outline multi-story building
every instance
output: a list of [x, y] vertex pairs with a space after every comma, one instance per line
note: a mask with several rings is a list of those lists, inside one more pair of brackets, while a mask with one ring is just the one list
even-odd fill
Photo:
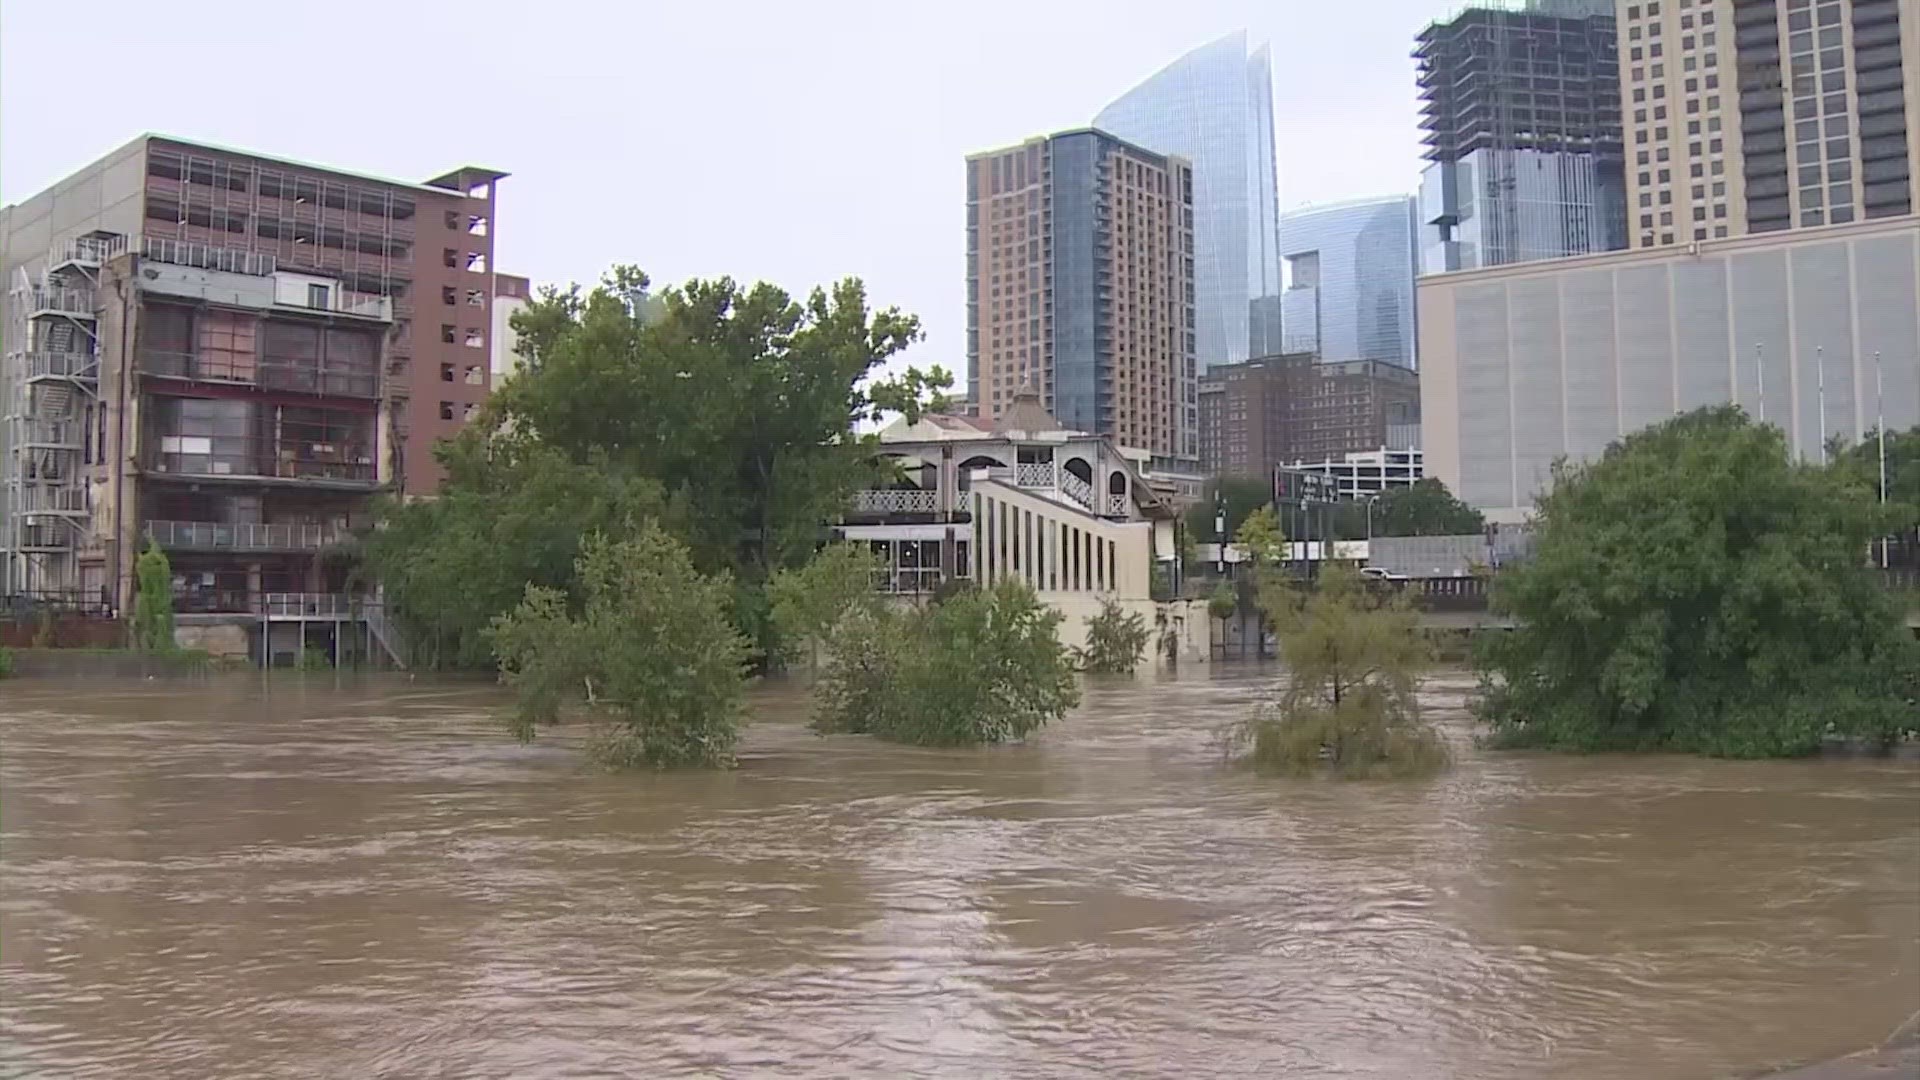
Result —
[[1419, 377], [1409, 369], [1382, 361], [1319, 362], [1313, 353], [1270, 356], [1214, 369], [1200, 379], [1202, 464], [1211, 473], [1266, 477], [1274, 468], [1297, 461], [1323, 461], [1387, 446], [1390, 428], [1408, 424], [1419, 415]]
[[1913, 186], [1920, 174], [1920, 71], [1912, 70], [1920, 53], [1920, 0], [1617, 0], [1623, 39], [1620, 57], [1630, 164], [1628, 175], [1633, 247], [1645, 247], [1908, 214], [1915, 210]]
[[1620, 436], [1695, 407], [1731, 402], [1784, 431], [1795, 454], [1817, 462], [1829, 437], [1858, 438], [1881, 423], [1899, 430], [1920, 422], [1920, 220], [1909, 216], [1599, 255], [1548, 263], [1424, 277], [1419, 282], [1423, 446], [1427, 471], [1495, 521], [1519, 521], [1548, 482], [1555, 460], [1594, 458]]
[[1393, 488], [1410, 487], [1424, 477], [1424, 459], [1420, 449], [1381, 448], [1373, 450], [1347, 453], [1337, 458], [1314, 461], [1295, 461], [1284, 466], [1288, 471], [1327, 477], [1334, 482], [1337, 498], [1349, 500], [1362, 499]]
[[1489, 0], [1424, 29], [1415, 48], [1427, 160], [1419, 197], [1423, 273], [1499, 265], [1616, 249], [1627, 246], [1619, 66], [1613, 0], [1537, 0], [1499, 5]]
[[1158, 152], [1183, 157], [1193, 164], [1195, 194], [1191, 216], [1196, 242], [1196, 354], [1200, 370], [1281, 352], [1280, 274], [1277, 179], [1270, 58], [1266, 45], [1249, 51], [1245, 32], [1236, 32], [1186, 54], [1103, 109], [1094, 120], [1095, 126]]
[[1097, 130], [1076, 130], [967, 158], [968, 393], [981, 418], [992, 422], [1011, 408], [1016, 393], [1029, 386], [1071, 428], [1110, 436], [1123, 445], [1174, 458], [1197, 458], [1197, 405], [1195, 400], [1193, 179], [1187, 161], [1147, 150]]
[[532, 288], [530, 280], [524, 277], [496, 273], [494, 277], [490, 370], [492, 382], [496, 385], [508, 375], [519, 368], [524, 359], [518, 354], [519, 336], [511, 324], [512, 315], [526, 308], [532, 298]]
[[[183, 612], [362, 623], [336, 546], [375, 490], [428, 494], [439, 480], [430, 444], [455, 431], [488, 392], [495, 171], [465, 168], [423, 184], [385, 180], [148, 134], [0, 215], [9, 308], [3, 391], [8, 412], [0, 463], [0, 552], [6, 593], [68, 590], [125, 611], [132, 599], [134, 558], [150, 540], [172, 558], [177, 608]], [[287, 653], [283, 635], [257, 638], [261, 656]]]
[[1400, 194], [1300, 208], [1281, 214], [1281, 252], [1286, 264], [1286, 289], [1283, 295], [1283, 337], [1286, 353], [1314, 352], [1326, 361], [1379, 360], [1415, 368], [1414, 289], [1418, 253], [1415, 199]]

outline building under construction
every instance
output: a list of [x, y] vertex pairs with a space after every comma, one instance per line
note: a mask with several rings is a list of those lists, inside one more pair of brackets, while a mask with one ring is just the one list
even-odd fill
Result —
[[1422, 31], [1415, 48], [1427, 160], [1420, 197], [1423, 272], [1456, 270], [1624, 248], [1626, 220], [1618, 43], [1612, 0], [1535, 0], [1526, 4], [1473, 6]]

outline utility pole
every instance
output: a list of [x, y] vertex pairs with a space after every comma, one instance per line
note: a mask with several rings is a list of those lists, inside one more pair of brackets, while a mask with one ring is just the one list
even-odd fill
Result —
[[[1876, 350], [1874, 354], [1876, 378], [1876, 429], [1878, 448], [1879, 500], [1883, 510], [1887, 500], [1887, 485], [1884, 408], [1884, 387], [1881, 351]], [[1887, 536], [1881, 537], [1881, 569], [1887, 570], [1889, 558]]]
[[1826, 422], [1824, 400], [1824, 346], [1816, 346], [1817, 377], [1818, 431], [1820, 450], [1820, 461], [1823, 466], [1828, 463], [1826, 440]]
[[1757, 342], [1755, 347], [1756, 359], [1756, 370], [1758, 389], [1758, 419], [1763, 426], [1766, 422], [1766, 408], [1764, 374], [1764, 345]]

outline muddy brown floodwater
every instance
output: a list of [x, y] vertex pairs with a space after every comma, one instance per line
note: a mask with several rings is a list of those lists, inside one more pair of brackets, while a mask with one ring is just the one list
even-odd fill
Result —
[[[606, 776], [587, 771], [566, 736], [519, 747], [490, 720], [500, 692], [487, 686], [398, 681], [95, 686], [0, 683], [0, 1074], [89, 1078], [737, 1076], [1708, 1078], [1830, 1056], [1875, 1042], [1920, 1006], [1920, 764], [1886, 760], [1768, 762], [1468, 753], [1454, 773], [1433, 783], [1274, 782], [1220, 773], [1207, 739], [1272, 673], [1228, 665], [1091, 688], [1081, 709], [1025, 746], [937, 752], [808, 734], [794, 687], [758, 690], [742, 768], [728, 775]], [[1457, 674], [1430, 687], [1434, 709], [1457, 723], [1466, 682]]]

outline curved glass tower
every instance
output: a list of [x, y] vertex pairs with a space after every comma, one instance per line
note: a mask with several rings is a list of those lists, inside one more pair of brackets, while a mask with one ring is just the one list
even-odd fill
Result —
[[1249, 52], [1245, 32], [1237, 32], [1187, 53], [1103, 109], [1094, 126], [1157, 152], [1185, 157], [1192, 163], [1194, 182], [1195, 353], [1200, 369], [1280, 352], [1281, 299], [1277, 184], [1270, 59], [1265, 45]]
[[1417, 252], [1415, 201], [1411, 196], [1399, 195], [1351, 200], [1290, 210], [1280, 217], [1281, 254], [1288, 270], [1283, 312], [1285, 352], [1315, 352], [1322, 361], [1381, 360], [1412, 369], [1415, 365], [1414, 305]]

